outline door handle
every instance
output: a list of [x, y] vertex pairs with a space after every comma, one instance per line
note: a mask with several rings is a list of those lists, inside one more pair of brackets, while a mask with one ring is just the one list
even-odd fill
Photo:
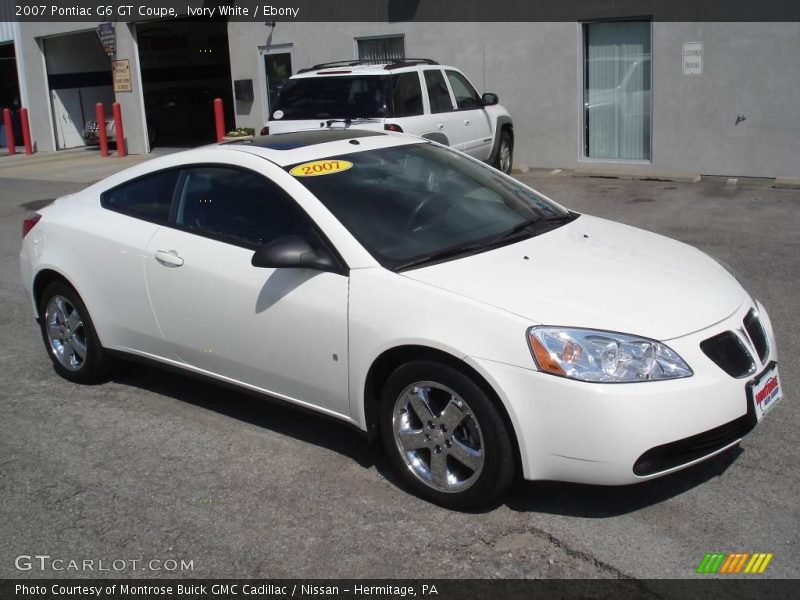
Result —
[[184, 261], [175, 250], [166, 251], [160, 250], [155, 251], [155, 259], [164, 266], [173, 267], [179, 267], [183, 265]]
[[442, 123], [437, 123], [436, 125], [439, 130], [444, 129], [444, 124]]

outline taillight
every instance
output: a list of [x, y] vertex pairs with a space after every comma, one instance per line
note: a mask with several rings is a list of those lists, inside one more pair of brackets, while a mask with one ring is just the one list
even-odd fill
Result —
[[388, 131], [403, 133], [403, 129], [398, 125], [396, 124], [390, 123], [384, 125], [384, 129]]
[[38, 213], [33, 213], [23, 221], [22, 232], [23, 239], [39, 221], [41, 219], [41, 215]]
[[268, 135], [269, 133], [269, 128], [267, 125], [260, 130], [260, 135]]

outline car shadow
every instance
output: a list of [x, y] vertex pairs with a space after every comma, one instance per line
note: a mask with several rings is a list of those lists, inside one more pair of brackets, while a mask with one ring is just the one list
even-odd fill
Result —
[[529, 482], [520, 480], [507, 495], [505, 503], [510, 509], [520, 512], [538, 512], [559, 515], [597, 519], [620, 516], [663, 502], [686, 492], [723, 474], [744, 451], [737, 445], [710, 459], [683, 470], [655, 479], [635, 484], [620, 486], [601, 486], [549, 481]]
[[[278, 433], [343, 455], [366, 469], [375, 468], [380, 475], [406, 493], [413, 493], [396, 474], [378, 441], [370, 441], [346, 424], [286, 404], [282, 401], [238, 391], [210, 380], [146, 364], [123, 362], [116, 371], [113, 382], [146, 390]], [[531, 512], [599, 519], [624, 515], [678, 496], [724, 473], [743, 451], [738, 445], [713, 458], [681, 471], [653, 480], [627, 486], [605, 486], [546, 481], [518, 481], [500, 501], [491, 506], [469, 512], [479, 514], [491, 512], [503, 504], [515, 512]]]
[[124, 385], [142, 389], [183, 402], [287, 436], [336, 452], [351, 459], [364, 468], [377, 468], [382, 472], [386, 469], [380, 449], [376, 443], [368, 440], [352, 427], [333, 419], [287, 405], [281, 400], [238, 391], [205, 378], [196, 378], [190, 375], [145, 364], [122, 362], [115, 371], [112, 381]]

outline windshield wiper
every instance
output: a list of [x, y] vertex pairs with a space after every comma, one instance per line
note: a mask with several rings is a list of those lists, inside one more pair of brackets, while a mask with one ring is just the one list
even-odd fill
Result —
[[572, 221], [578, 217], [578, 213], [569, 212], [566, 214], [557, 216], [545, 217], [534, 217], [526, 220], [514, 226], [508, 230], [502, 233], [487, 244], [490, 244], [515, 237], [519, 233], [524, 232], [532, 234], [541, 233], [543, 229], [548, 229], [555, 225], [564, 224]]
[[396, 266], [393, 270], [398, 271], [435, 262], [454, 256], [467, 254], [471, 252], [492, 248], [524, 231], [532, 235], [543, 232], [539, 228], [546, 229], [561, 224], [570, 222], [578, 217], [578, 213], [570, 212], [564, 215], [548, 217], [536, 217], [524, 221], [495, 237], [465, 244], [450, 247], [424, 255]]
[[346, 118], [342, 119], [329, 119], [325, 120], [326, 127], [331, 127], [332, 124], [337, 123], [342, 123], [346, 126], [350, 125], [354, 122], [380, 122], [380, 119], [376, 118]]
[[424, 255], [399, 265], [395, 266], [393, 270], [398, 271], [438, 261], [445, 258], [468, 253], [486, 248], [486, 242], [475, 243], [458, 245], [450, 247]]

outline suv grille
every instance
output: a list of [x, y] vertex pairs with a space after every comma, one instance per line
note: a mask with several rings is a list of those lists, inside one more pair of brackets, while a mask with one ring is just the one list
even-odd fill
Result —
[[749, 336], [762, 363], [765, 361], [769, 351], [766, 333], [759, 319], [755, 309], [751, 309], [743, 321], [744, 326]]
[[756, 370], [756, 363], [738, 336], [733, 331], [727, 331], [703, 341], [700, 345], [701, 349], [711, 360], [732, 377], [743, 378], [754, 374]]

